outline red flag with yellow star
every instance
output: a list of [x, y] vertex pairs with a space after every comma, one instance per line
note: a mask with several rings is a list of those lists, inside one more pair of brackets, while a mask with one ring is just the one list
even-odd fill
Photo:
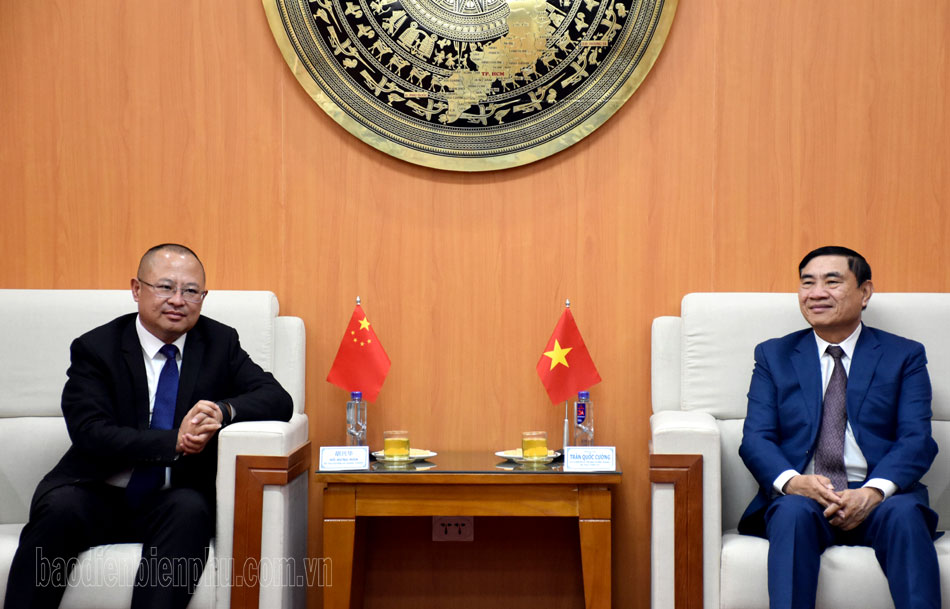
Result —
[[552, 402], [556, 403], [567, 400], [579, 391], [584, 390], [601, 381], [601, 377], [597, 371], [575, 322], [570, 309], [565, 309], [537, 365], [537, 372]]
[[375, 402], [391, 365], [390, 359], [385, 352], [361, 307], [357, 304], [328, 375], [327, 381], [347, 391], [361, 391], [368, 402]]

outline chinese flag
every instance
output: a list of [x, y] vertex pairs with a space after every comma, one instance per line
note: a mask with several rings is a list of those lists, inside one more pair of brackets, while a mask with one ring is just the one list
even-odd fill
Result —
[[597, 371], [578, 329], [570, 310], [565, 309], [537, 365], [537, 372], [552, 402], [556, 403], [567, 400], [578, 391], [584, 390], [601, 381], [601, 377]]
[[357, 303], [327, 378], [327, 381], [349, 391], [361, 391], [368, 402], [375, 402], [390, 367], [391, 363], [361, 307]]

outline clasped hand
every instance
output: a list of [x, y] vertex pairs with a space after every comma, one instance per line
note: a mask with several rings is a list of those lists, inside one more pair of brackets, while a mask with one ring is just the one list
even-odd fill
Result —
[[178, 431], [177, 451], [187, 455], [200, 453], [204, 449], [208, 442], [222, 426], [223, 416], [217, 404], [206, 400], [201, 400], [196, 403], [183, 419]]
[[786, 485], [785, 490], [786, 494], [794, 494], [808, 497], [816, 501], [825, 508], [824, 515], [831, 525], [846, 531], [853, 529], [862, 523], [873, 510], [883, 499], [882, 494], [874, 488], [864, 487], [856, 489], [846, 489], [836, 493], [828, 477], [817, 475], [798, 475], [791, 478]]

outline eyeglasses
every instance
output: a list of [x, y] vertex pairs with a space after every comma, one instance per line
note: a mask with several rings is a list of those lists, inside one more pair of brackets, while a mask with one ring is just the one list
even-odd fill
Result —
[[152, 284], [141, 279], [137, 278], [139, 282], [153, 289], [157, 296], [164, 299], [169, 299], [173, 297], [180, 291], [183, 300], [193, 303], [201, 303], [207, 294], [207, 291], [200, 291], [194, 288], [179, 287], [174, 285], [164, 284]]

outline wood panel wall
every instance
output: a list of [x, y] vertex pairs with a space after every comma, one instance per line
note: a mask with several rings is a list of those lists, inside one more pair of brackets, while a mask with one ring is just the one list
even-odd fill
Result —
[[[665, 49], [637, 94], [597, 132], [567, 151], [524, 168], [469, 176], [420, 168], [383, 155], [345, 133], [306, 96], [279, 55], [258, 0], [183, 0], [173, 3], [56, 0], [0, 4], [0, 288], [124, 288], [145, 248], [166, 240], [188, 243], [204, 258], [212, 289], [273, 289], [284, 313], [303, 317], [307, 326], [307, 408], [315, 445], [342, 442], [344, 393], [324, 381], [357, 294], [394, 364], [378, 402], [370, 407], [371, 444], [378, 445], [383, 428], [408, 428], [417, 447], [492, 450], [515, 446], [520, 430], [542, 427], [557, 438], [561, 411], [549, 403], [533, 369], [567, 297], [604, 382], [594, 388], [598, 442], [618, 445], [625, 480], [615, 502], [614, 596], [618, 607], [649, 607], [649, 485], [647, 480], [650, 322], [657, 315], [676, 314], [683, 293], [708, 290], [788, 291], [795, 288], [795, 265], [805, 250], [836, 242], [862, 250], [873, 265], [878, 291], [942, 291], [950, 289], [948, 250], [950, 174], [950, 3], [879, 0], [682, 0]], [[377, 606], [382, 595], [425, 587], [440, 573], [421, 568], [392, 573], [378, 556], [369, 560], [367, 606]], [[532, 596], [554, 606], [579, 606], [578, 586], [562, 584], [576, 550], [564, 544], [555, 569], [524, 584]], [[524, 590], [465, 588], [465, 560], [458, 557], [457, 607], [511, 604]], [[408, 555], [423, 556], [429, 547], [422, 527], [421, 539], [401, 531], [393, 537]], [[489, 522], [486, 539], [538, 532]], [[320, 515], [320, 488], [312, 489], [313, 526]], [[311, 526], [311, 553], [320, 555], [319, 528]]]

